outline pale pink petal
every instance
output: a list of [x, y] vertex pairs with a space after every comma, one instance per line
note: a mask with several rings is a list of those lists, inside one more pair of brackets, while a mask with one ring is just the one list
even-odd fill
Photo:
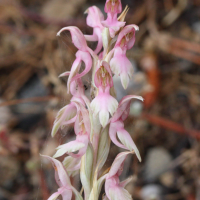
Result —
[[62, 197], [63, 200], [71, 200], [72, 198], [72, 192], [71, 188], [69, 189], [62, 190], [64, 191], [61, 193]]
[[125, 26], [121, 32], [120, 32], [116, 43], [115, 46], [116, 47], [118, 46], [127, 50], [132, 48], [135, 42], [135, 31], [138, 31], [139, 29], [140, 28], [136, 25], [129, 25]]
[[129, 81], [129, 80], [133, 74], [133, 67], [131, 63], [128, 59], [125, 54], [120, 47], [117, 47], [115, 50], [114, 57], [111, 59], [110, 64], [111, 68], [113, 73], [119, 76], [120, 76], [122, 85], [123, 85], [124, 89], [126, 89], [128, 85]]
[[94, 28], [94, 34], [97, 35], [97, 41], [98, 41], [96, 49], [94, 51], [97, 55], [101, 50], [103, 46], [102, 35], [102, 30], [98, 28]]
[[124, 162], [128, 154], [133, 153], [129, 151], [130, 152], [123, 152], [118, 154], [114, 161], [108, 174], [107, 179], [112, 177], [116, 175], [120, 175], [123, 167]]
[[[118, 120], [120, 121], [113, 122], [110, 123], [109, 134], [111, 139], [114, 144], [121, 148], [128, 149], [126, 150], [134, 151], [136, 155], [140, 162], [141, 162], [141, 158], [140, 154], [138, 150], [129, 133], [124, 129], [124, 125], [122, 121]], [[121, 142], [120, 144], [118, 140], [117, 141], [117, 137], [118, 135], [118, 137]], [[116, 137], [116, 133], [117, 135]]]
[[71, 86], [70, 88], [71, 81], [72, 83], [72, 78], [77, 74], [80, 69], [81, 65], [81, 58], [80, 57], [76, 57], [75, 61], [74, 61], [72, 66], [71, 69], [69, 77], [67, 83], [67, 92], [69, 93]]
[[120, 143], [117, 138], [117, 130], [116, 123], [110, 123], [109, 132], [109, 134], [110, 138], [115, 145], [121, 148], [125, 148], [125, 146]]
[[119, 103], [119, 105], [116, 112], [115, 113], [111, 119], [111, 122], [115, 122], [116, 121], [120, 118], [122, 118], [123, 121], [127, 118], [129, 114], [130, 104], [132, 99], [137, 99], [143, 101], [143, 98], [140, 96], [132, 95], [128, 95], [124, 97], [123, 97]]
[[[112, 115], [113, 115], [117, 108], [118, 104], [117, 100], [109, 94], [109, 88], [106, 88], [105, 92], [100, 88], [99, 87], [99, 92], [97, 97], [95, 97], [91, 103], [91, 109], [96, 116], [99, 112], [99, 119], [102, 126], [105, 127], [105, 126], [108, 122], [108, 112]], [[102, 118], [105, 117], [105, 119]], [[101, 114], [100, 112], [101, 110]]]
[[62, 193], [58, 192], [56, 192], [52, 194], [47, 200], [57, 200], [57, 197]]
[[[72, 141], [66, 144], [61, 145], [57, 147], [57, 151], [55, 155], [54, 154], [54, 158], [59, 157], [65, 154], [66, 153], [67, 153], [70, 155], [74, 157], [73, 155], [76, 155], [75, 157], [77, 157], [82, 156], [85, 152], [87, 148], [88, 142], [89, 140], [88, 135], [84, 134], [82, 135], [77, 135], [76, 140], [74, 141]], [[77, 155], [75, 154], [69, 154], [70, 153], [75, 152], [78, 151], [80, 152]]]
[[105, 127], [108, 122], [109, 118], [109, 112], [105, 110], [101, 110], [99, 113], [99, 119], [102, 126]]
[[[87, 52], [78, 51], [76, 54], [76, 57], [81, 59], [84, 63], [85, 65], [85, 69], [79, 74], [77, 74], [71, 78], [71, 82], [76, 80], [82, 77], [89, 72], [92, 66], [92, 60], [90, 54]], [[72, 69], [71, 70], [72, 72]]]
[[130, 183], [133, 179], [133, 176], [130, 177], [123, 181], [119, 183], [120, 187], [124, 187], [122, 188], [126, 187], [126, 185]]
[[103, 28], [101, 24], [101, 20], [102, 21], [104, 20], [104, 16], [99, 8], [95, 6], [93, 6], [89, 8], [86, 11], [87, 14], [88, 12], [88, 15], [86, 19], [86, 21], [87, 25], [94, 28], [95, 27]]
[[67, 26], [69, 27], [65, 27], [60, 30], [57, 34], [57, 36], [60, 36], [60, 33], [66, 30], [70, 31], [72, 39], [73, 44], [80, 50], [83, 51], [87, 51], [87, 43], [84, 37], [84, 36], [80, 30], [80, 29], [74, 26]]
[[44, 155], [40, 155], [50, 160], [55, 170], [55, 175], [56, 181], [59, 186], [60, 187], [65, 186], [63, 187], [69, 188], [71, 185], [71, 183], [68, 175], [67, 172], [61, 162], [49, 156]]
[[124, 143], [125, 148], [131, 151], [134, 151], [139, 161], [141, 162], [141, 157], [138, 149], [137, 148], [130, 135], [125, 129], [121, 129], [117, 131], [117, 134], [119, 139], [122, 143], [123, 145]]
[[133, 99], [137, 99], [143, 101], [144, 101], [143, 97], [135, 95], [128, 95], [124, 97], [123, 97], [120, 102], [119, 105], [120, 106], [127, 102], [132, 100]]
[[56, 153], [53, 157], [56, 158], [61, 156], [65, 154], [66, 153], [74, 152], [79, 150], [84, 147], [85, 147], [85, 144], [81, 142], [74, 140], [76, 141], [72, 141], [66, 144], [58, 146], [58, 148], [56, 149], [58, 149]]
[[128, 191], [123, 188], [119, 186], [114, 186], [116, 187], [111, 187], [109, 190], [109, 197], [108, 195], [109, 200], [123, 200], [121, 199], [126, 200], [132, 200], [132, 198]]
[[70, 104], [66, 106], [61, 109], [58, 113], [54, 122], [54, 123], [51, 134], [52, 136], [53, 137], [54, 137], [58, 130], [63, 124], [64, 122], [69, 121], [75, 117], [77, 112], [76, 106], [73, 105], [75, 104]]
[[75, 134], [78, 135], [80, 131], [81, 133], [83, 126], [85, 130], [88, 134], [89, 134], [91, 130], [91, 127], [89, 115], [89, 111], [79, 102], [74, 101], [75, 105], [76, 103], [78, 108], [79, 108], [79, 112], [78, 112], [74, 127]]
[[70, 91], [73, 96], [72, 99], [75, 97], [77, 97], [81, 98], [84, 94], [84, 87], [81, 79], [77, 79], [76, 81], [72, 81], [70, 85]]

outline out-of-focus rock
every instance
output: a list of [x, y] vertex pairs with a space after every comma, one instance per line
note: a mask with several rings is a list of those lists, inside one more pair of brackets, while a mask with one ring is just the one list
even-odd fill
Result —
[[143, 107], [143, 103], [139, 101], [135, 101], [131, 103], [130, 110], [130, 116], [135, 116], [136, 117], [140, 115], [142, 111]]
[[45, 3], [42, 9], [42, 14], [47, 17], [54, 19], [61, 20], [65, 20], [70, 19], [85, 2], [86, 0], [51, 0]]
[[145, 186], [141, 189], [141, 196], [143, 200], [161, 200], [162, 198], [161, 199], [162, 193], [162, 187], [158, 185], [154, 184], [150, 184]]
[[[8, 107], [7, 106], [4, 106], [0, 107], [0, 124], [2, 125], [6, 125], [9, 121], [11, 119], [12, 115]], [[4, 102], [2, 101], [4, 100], [0, 99], [0, 104]]]
[[147, 181], [153, 181], [157, 179], [160, 175], [168, 169], [169, 165], [172, 160], [172, 158], [168, 151], [165, 149], [161, 147], [156, 147], [149, 150], [149, 151], [146, 158], [145, 164], [145, 168], [144, 177], [146, 180]]
[[175, 177], [172, 171], [170, 171], [163, 173], [160, 177], [160, 181], [164, 186], [168, 187], [172, 187], [175, 181], [174, 178]]

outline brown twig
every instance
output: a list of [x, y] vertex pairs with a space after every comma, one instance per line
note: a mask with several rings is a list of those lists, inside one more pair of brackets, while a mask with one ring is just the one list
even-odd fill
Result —
[[195, 138], [199, 140], [200, 140], [200, 131], [196, 130], [189, 130], [187, 129], [183, 126], [182, 125], [172, 121], [164, 118], [162, 117], [157, 116], [145, 113], [143, 113], [141, 117], [142, 117], [142, 118], [147, 120], [153, 124], [163, 127], [167, 129], [172, 130], [176, 132], [181, 134], [185, 134]]
[[32, 102], [42, 102], [47, 101], [58, 98], [54, 96], [46, 96], [44, 97], [37, 97], [22, 99], [18, 99], [12, 100], [5, 102], [2, 103], [1, 102], [0, 107], [5, 106], [9, 106], [23, 103]]

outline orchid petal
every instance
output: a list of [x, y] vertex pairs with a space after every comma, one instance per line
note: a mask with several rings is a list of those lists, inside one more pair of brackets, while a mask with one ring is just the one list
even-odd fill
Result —
[[70, 187], [70, 189], [66, 189], [66, 187], [61, 194], [63, 200], [71, 200], [72, 198], [72, 191]]
[[54, 123], [51, 134], [52, 136], [53, 137], [54, 137], [60, 127], [61, 126], [62, 126], [64, 122], [69, 121], [75, 117], [76, 115], [77, 110], [75, 106], [73, 105], [75, 104], [70, 104], [66, 106], [61, 109], [60, 110], [57, 115], [55, 120]]
[[81, 63], [81, 58], [80, 57], [76, 57], [75, 61], [74, 61], [72, 66], [71, 69], [67, 84], [67, 90], [68, 94], [70, 90], [70, 85], [72, 81], [72, 78], [77, 74], [80, 69]]
[[130, 78], [133, 74], [133, 67], [131, 63], [128, 59], [125, 54], [120, 47], [117, 47], [115, 50], [114, 57], [111, 59], [110, 64], [111, 68], [113, 73], [120, 76], [122, 84], [125, 90], [127, 88], [129, 81]]
[[121, 187], [117, 187], [118, 186], [114, 187], [111, 187], [109, 190], [109, 200], [123, 200], [121, 199], [126, 200], [132, 200], [132, 198], [128, 191]]
[[[108, 117], [109, 113], [108, 113], [109, 111], [112, 116], [115, 111], [116, 111], [118, 104], [117, 100], [109, 94], [109, 89], [106, 89], [104, 93], [100, 87], [99, 89], [99, 93], [97, 97], [95, 97], [91, 103], [91, 108], [93, 112], [95, 115], [99, 113], [99, 119], [102, 126], [103, 126], [104, 128], [108, 121]], [[105, 118], [105, 119], [103, 118], [104, 116]]]
[[68, 154], [70, 155], [74, 157], [74, 156], [77, 157], [82, 156], [85, 152], [87, 148], [88, 142], [88, 135], [82, 134], [84, 135], [77, 135], [76, 140], [74, 141], [72, 141], [66, 144], [61, 145], [57, 147], [57, 151], [55, 155], [53, 156], [54, 158], [59, 157], [65, 154], [65, 153], [69, 153], [78, 151], [79, 149], [79, 153], [77, 154]]
[[104, 16], [99, 8], [95, 6], [91, 6], [93, 7], [88, 8], [86, 12], [87, 14], [88, 12], [88, 15], [86, 19], [86, 21], [87, 25], [94, 28], [96, 27], [103, 28], [102, 24], [101, 26], [101, 21], [105, 20], [104, 19]]
[[99, 113], [99, 119], [102, 126], [105, 127], [108, 122], [109, 118], [109, 112], [105, 110], [101, 110]]
[[117, 139], [117, 128], [115, 123], [111, 123], [110, 126], [109, 130], [109, 134], [110, 138], [115, 145], [121, 148], [125, 148], [126, 150], [126, 147], [120, 143]]
[[125, 180], [121, 182], [120, 181], [120, 185], [119, 183], [120, 187], [124, 187], [122, 188], [126, 187], [126, 185], [130, 183], [133, 179], [133, 176], [130, 177]]
[[56, 192], [52, 194], [47, 200], [57, 200], [57, 197], [62, 193], [58, 192]]
[[125, 148], [131, 151], [133, 151], [133, 149], [139, 161], [141, 162], [141, 157], [138, 149], [137, 148], [130, 135], [125, 129], [121, 129], [117, 131], [117, 134], [119, 139], [122, 143], [123, 145], [124, 143]]
[[[119, 34], [117, 41], [115, 45], [115, 47], [120, 46], [120, 47], [126, 49], [124, 50], [128, 50], [132, 48], [135, 42], [135, 31], [138, 31], [139, 29], [140, 28], [136, 25], [127, 25], [129, 26], [125, 26]], [[129, 34], [131, 33], [132, 35]]]
[[111, 122], [115, 122], [116, 121], [120, 118], [122, 118], [122, 120], [125, 120], [128, 116], [130, 108], [130, 104], [132, 99], [137, 99], [143, 101], [143, 98], [141, 96], [133, 95], [126, 95], [128, 96], [123, 97], [119, 103], [119, 105], [116, 112], [115, 113], [111, 119]]
[[72, 141], [68, 143], [63, 145], [58, 146], [58, 148], [56, 149], [58, 149], [56, 153], [53, 157], [56, 158], [61, 156], [65, 154], [66, 153], [74, 152], [79, 150], [84, 147], [85, 147], [85, 144], [81, 142], [77, 141]]
[[60, 187], [65, 186], [63, 187], [67, 187], [71, 186], [70, 180], [66, 170], [65, 169], [61, 162], [49, 156], [44, 155], [40, 155], [50, 160], [55, 170], [55, 175], [56, 181], [59, 186]]
[[60, 36], [60, 33], [66, 30], [70, 31], [72, 39], [73, 44], [80, 50], [83, 51], [87, 51], [87, 43], [84, 37], [84, 36], [80, 30], [80, 29], [74, 26], [67, 26], [69, 27], [65, 27], [60, 30], [57, 34], [57, 36]]
[[74, 76], [73, 77], [71, 80], [71, 82], [77, 80], [79, 78], [80, 78], [89, 72], [92, 66], [92, 60], [90, 54], [87, 52], [78, 51], [76, 54], [76, 57], [81, 59], [85, 64], [85, 68], [82, 73], [78, 74], [77, 74]]
[[123, 165], [124, 162], [128, 154], [133, 153], [129, 151], [127, 152], [125, 152], [119, 153], [112, 164], [111, 168], [108, 174], [108, 175], [107, 179], [108, 178], [115, 176]]
[[96, 40], [98, 41], [96, 49], [93, 51], [97, 54], [98, 54], [102, 48], [103, 47], [102, 34], [102, 30], [98, 29], [99, 28], [94, 28], [94, 32], [97, 36], [98, 39]]

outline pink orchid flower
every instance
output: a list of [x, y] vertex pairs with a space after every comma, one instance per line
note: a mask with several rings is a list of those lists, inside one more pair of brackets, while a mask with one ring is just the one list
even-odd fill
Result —
[[70, 179], [67, 173], [67, 172], [61, 162], [55, 159], [48, 156], [41, 155], [51, 161], [52, 164], [55, 170], [55, 179], [59, 187], [58, 192], [53, 193], [48, 199], [49, 200], [56, 200], [59, 195], [61, 195], [63, 199], [64, 200], [71, 200], [72, 198], [72, 190], [78, 198], [78, 199], [82, 199], [82, 198], [78, 192], [71, 184]]
[[98, 89], [98, 94], [93, 100], [91, 103], [91, 109], [95, 115], [99, 114], [99, 118], [100, 124], [104, 127], [105, 127], [109, 120], [109, 113], [110, 113], [112, 117], [117, 108], [118, 104], [117, 100], [113, 97], [110, 94], [110, 89], [113, 85], [112, 75], [108, 64], [104, 61], [100, 63], [99, 66], [96, 71], [94, 80], [95, 84]]
[[[71, 34], [73, 44], [79, 49], [76, 54], [76, 58], [74, 62], [73, 63], [69, 76], [67, 86], [67, 90], [69, 94], [69, 92], [71, 82], [77, 80], [77, 79], [82, 77], [89, 72], [92, 66], [92, 61], [91, 56], [90, 54], [92, 50], [87, 46], [87, 43], [84, 36], [80, 30], [77, 27], [71, 26], [63, 28], [56, 34], [59, 36], [60, 36], [61, 32], [68, 30]], [[82, 73], [78, 74], [77, 74], [79, 71], [81, 67], [82, 61], [84, 62], [85, 66], [85, 68]]]
[[[87, 149], [90, 137], [90, 123], [88, 110], [82, 105], [80, 103], [78, 106], [80, 111], [79, 112], [75, 122], [74, 129], [76, 136], [76, 140], [74, 141], [69, 142], [66, 144], [61, 145], [57, 147], [57, 151], [55, 155], [54, 154], [54, 158], [59, 157], [67, 153], [71, 156], [75, 158], [78, 158], [84, 155]], [[76, 154], [72, 153], [75, 152], [78, 151], [78, 153]]]
[[133, 67], [131, 63], [126, 56], [126, 52], [127, 50], [132, 48], [134, 44], [135, 40], [135, 30], [136, 30], [140, 29], [135, 25], [129, 25], [125, 27], [122, 30], [119, 35], [113, 51], [114, 51], [114, 55], [110, 62], [111, 69], [113, 73], [120, 76], [122, 85], [123, 86], [125, 90], [128, 86], [129, 81], [133, 74]]
[[[139, 152], [129, 133], [124, 129], [124, 125], [123, 121], [128, 117], [129, 113], [131, 100], [134, 98], [135, 99], [143, 100], [143, 98], [139, 96], [131, 95], [124, 97], [120, 102], [117, 110], [113, 117], [111, 119], [109, 130], [109, 134], [111, 139], [114, 144], [121, 148], [126, 149], [132, 151], [134, 151], [139, 161], [141, 162], [141, 157]], [[118, 139], [117, 138], [118, 135]]]
[[104, 19], [104, 15], [102, 13], [100, 9], [95, 6], [91, 6], [93, 7], [88, 8], [85, 13], [88, 13], [86, 20], [87, 25], [93, 28], [93, 35], [84, 35], [87, 41], [98, 41], [98, 43], [96, 49], [93, 51], [97, 54], [99, 53], [103, 46], [102, 37], [102, 32], [104, 28], [101, 23]]
[[127, 180], [120, 182], [119, 177], [121, 174], [123, 170], [123, 168], [124, 162], [128, 154], [132, 153], [130, 152], [125, 152], [118, 154], [113, 163], [107, 176], [106, 175], [105, 188], [106, 195], [109, 200], [132, 200], [132, 198], [128, 191], [123, 188], [129, 183], [131, 179], [129, 177]]
[[[74, 104], [74, 101], [78, 102], [84, 106], [85, 106], [85, 101], [87, 97], [84, 94], [84, 88], [81, 79], [79, 79], [77, 80], [72, 82], [72, 83], [70, 86], [70, 91], [73, 96], [71, 100], [71, 103], [63, 107], [58, 113], [54, 122], [54, 123], [51, 134], [53, 138], [61, 126], [61, 130], [64, 126], [71, 124], [75, 122], [77, 117], [77, 113], [79, 112], [79, 108], [75, 102]], [[65, 72], [65, 73], [62, 74], [62, 76], [70, 74]]]
[[112, 38], [114, 37], [116, 32], [120, 30], [119, 29], [125, 25], [125, 22], [122, 22], [118, 21], [117, 16], [118, 13], [121, 13], [122, 9], [121, 0], [107, 0], [104, 9], [107, 14], [107, 18], [106, 20], [101, 22], [103, 25], [104, 26], [109, 28], [110, 35]]

